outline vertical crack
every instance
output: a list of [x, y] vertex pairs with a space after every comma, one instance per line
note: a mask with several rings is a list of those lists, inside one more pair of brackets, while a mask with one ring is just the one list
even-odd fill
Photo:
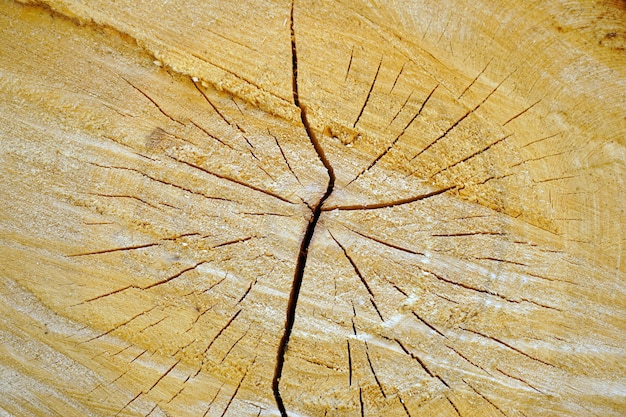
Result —
[[301, 243], [294, 273], [294, 277], [287, 306], [286, 317], [283, 335], [278, 346], [276, 367], [272, 382], [272, 388], [277, 406], [282, 417], [288, 416], [280, 391], [280, 383], [290, 336], [294, 325], [298, 298], [300, 291], [305, 270], [309, 247], [318, 221], [322, 211], [323, 204], [331, 194], [334, 188], [335, 178], [333, 169], [325, 155], [324, 151], [312, 130], [309, 123], [305, 107], [300, 103], [298, 87], [298, 69], [297, 46], [294, 28], [294, 6], [295, 0], [292, 0], [290, 15], [290, 31], [292, 55], [292, 88], [294, 105], [300, 109], [301, 121], [309, 139], [328, 174], [328, 184], [325, 192], [315, 205], [309, 207], [312, 212]]

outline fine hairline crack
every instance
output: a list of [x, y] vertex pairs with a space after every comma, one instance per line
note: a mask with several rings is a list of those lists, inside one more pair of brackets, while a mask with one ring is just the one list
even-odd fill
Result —
[[300, 102], [298, 87], [298, 68], [297, 47], [294, 26], [294, 6], [295, 0], [292, 0], [290, 14], [290, 32], [292, 55], [292, 88], [294, 105], [299, 108], [301, 121], [306, 133], [320, 160], [323, 164], [328, 174], [328, 181], [326, 191], [316, 203], [310, 207], [312, 213], [305, 231], [300, 247], [297, 259], [292, 286], [287, 307], [284, 331], [278, 347], [275, 371], [272, 382], [272, 388], [277, 406], [282, 417], [288, 416], [280, 391], [280, 383], [290, 336], [294, 325], [298, 298], [304, 274], [310, 244], [321, 213], [323, 204], [333, 192], [335, 181], [335, 177], [333, 168], [326, 157], [324, 151], [312, 130], [308, 120], [305, 108]]

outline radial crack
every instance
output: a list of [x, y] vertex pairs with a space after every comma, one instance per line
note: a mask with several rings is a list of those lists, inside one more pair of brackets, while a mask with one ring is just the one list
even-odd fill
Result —
[[[361, 281], [364, 286], [371, 297], [373, 299], [375, 296], [366, 280], [365, 279], [352, 258], [350, 257], [345, 248], [334, 236], [329, 230], [330, 236], [341, 249], [344, 255], [351, 265], [354, 271]], [[377, 311], [376, 307], [375, 308]]]
[[322, 206], [334, 190], [335, 178], [333, 169], [325, 155], [324, 151], [312, 130], [308, 120], [305, 107], [300, 103], [298, 87], [298, 65], [297, 46], [294, 25], [294, 6], [295, 0], [292, 0], [290, 14], [290, 31], [292, 55], [292, 84], [294, 105], [299, 108], [301, 121], [309, 139], [328, 174], [328, 184], [325, 192], [316, 204], [309, 207], [312, 213], [302, 239], [295, 267], [294, 276], [287, 307], [284, 332], [278, 346], [276, 367], [272, 381], [272, 388], [278, 409], [282, 417], [289, 417], [280, 393], [280, 381], [284, 366], [286, 353], [290, 337], [295, 321], [297, 303], [304, 275], [309, 248], [317, 223], [322, 212]]
[[389, 208], [411, 203], [442, 194], [456, 187], [457, 186], [450, 186], [445, 188], [423, 194], [418, 195], [404, 199], [401, 199], [389, 202], [369, 204], [324, 207], [322, 211], [343, 210], [347, 211], [352, 210], [371, 210], [376, 209]]
[[366, 98], [358, 115], [353, 125], [353, 128], [355, 128], [359, 121], [366, 107], [369, 100], [378, 76], [382, 63], [382, 56], [380, 60], [380, 61], [369, 90], [367, 94]]
[[[422, 112], [424, 108], [435, 92], [439, 86], [438, 83], [431, 91], [420, 107], [416, 113], [403, 129], [386, 149], [377, 157], [352, 180], [345, 185], [347, 186], [358, 179], [362, 175], [376, 165], [385, 155], [391, 151], [391, 150], [405, 133], [411, 125]], [[405, 102], [398, 113], [403, 109], [407, 102]], [[394, 121], [398, 114], [396, 114], [390, 124]], [[406, 101], [408, 102], [410, 94]]]
[[415, 159], [425, 152], [441, 140], [443, 139], [464, 120], [476, 111], [493, 95], [512, 74], [511, 72], [481, 101], [473, 108], [468, 111], [455, 122], [439, 136], [415, 155], [411, 159], [411, 161]]

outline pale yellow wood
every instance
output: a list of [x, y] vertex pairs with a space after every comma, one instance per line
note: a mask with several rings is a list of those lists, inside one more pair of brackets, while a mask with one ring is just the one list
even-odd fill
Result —
[[[159, 2], [53, 0], [23, 4], [2, 0], [0, 13], [0, 415], [238, 416], [279, 415], [277, 391], [289, 416], [620, 416], [626, 412], [625, 260], [626, 12], [620, 1], [353, 1]], [[306, 230], [312, 233], [297, 304], [289, 301]], [[284, 357], [280, 347], [288, 310], [295, 307], [295, 321]], [[271, 387], [279, 357], [285, 359], [278, 391]], [[330, 167], [335, 183], [328, 189]]]

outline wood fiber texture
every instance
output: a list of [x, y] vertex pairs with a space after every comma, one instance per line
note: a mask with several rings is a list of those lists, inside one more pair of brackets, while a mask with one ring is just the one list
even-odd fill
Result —
[[417, 1], [317, 0], [232, 2], [56, 0], [0, 2], [0, 416], [509, 416], [622, 416], [626, 411], [626, 238], [626, 7], [623, 1]]

